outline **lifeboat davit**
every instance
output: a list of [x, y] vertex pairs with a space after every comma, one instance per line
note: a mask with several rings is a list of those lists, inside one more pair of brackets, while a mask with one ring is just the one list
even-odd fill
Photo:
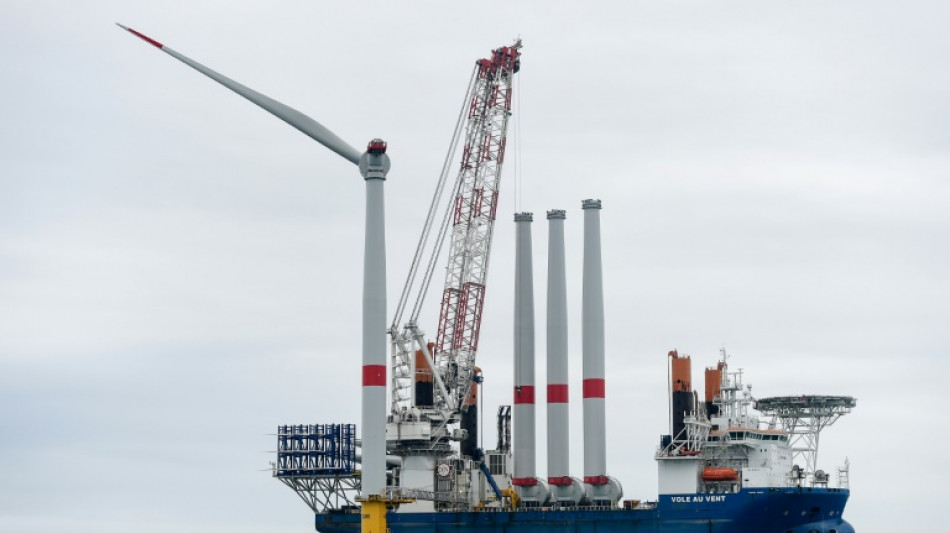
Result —
[[707, 482], [718, 481], [737, 481], [739, 478], [739, 474], [735, 469], [728, 467], [706, 467], [702, 473], [702, 479]]

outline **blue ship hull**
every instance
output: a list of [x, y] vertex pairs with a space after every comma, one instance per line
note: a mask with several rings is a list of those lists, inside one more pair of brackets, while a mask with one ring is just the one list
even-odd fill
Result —
[[[406, 513], [387, 513], [388, 526], [393, 533], [655, 533], [853, 533], [853, 527], [841, 517], [849, 495], [847, 489], [791, 488], [742, 489], [739, 493], [663, 495], [653, 509], [608, 509], [562, 510], [553, 508], [533, 510]], [[360, 526], [360, 514], [336, 512], [316, 515], [316, 529], [322, 533], [358, 533]]]

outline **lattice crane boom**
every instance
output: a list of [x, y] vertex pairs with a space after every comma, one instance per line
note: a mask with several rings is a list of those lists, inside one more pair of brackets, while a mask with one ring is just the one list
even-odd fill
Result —
[[492, 237], [496, 215], [501, 171], [504, 160], [508, 119], [511, 115], [512, 79], [518, 65], [518, 45], [494, 50], [491, 59], [480, 60], [468, 118], [467, 132], [460, 168], [460, 187], [455, 197], [453, 225], [437, 335], [435, 361], [438, 371], [450, 385], [450, 403], [464, 409], [473, 375], [483, 308]]
[[[461, 158], [451, 201], [444, 216], [433, 259], [437, 256], [446, 237], [450, 232], [447, 265], [435, 341], [431, 354], [416, 323], [418, 303], [403, 331], [397, 331], [395, 320], [391, 333], [393, 337], [393, 367], [392, 392], [393, 412], [412, 405], [412, 376], [415, 350], [422, 351], [428, 363], [434, 370], [434, 407], [439, 410], [457, 413], [466, 409], [474, 373], [493, 232], [497, 211], [500, 179], [505, 152], [508, 121], [511, 114], [513, 75], [519, 70], [520, 40], [514, 44], [493, 50], [491, 57], [477, 61], [449, 153], [451, 159], [461, 141]], [[424, 297], [435, 263], [431, 259], [419, 293]], [[434, 217], [431, 208], [422, 239], [428, 238]], [[414, 279], [420, 258], [417, 250], [408, 284]], [[445, 167], [436, 195], [440, 195], [446, 175]], [[401, 307], [397, 312], [397, 321], [402, 315]]]

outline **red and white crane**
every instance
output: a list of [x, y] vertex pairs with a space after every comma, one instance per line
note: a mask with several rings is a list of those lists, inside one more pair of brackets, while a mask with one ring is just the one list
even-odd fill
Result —
[[[497, 213], [500, 181], [505, 155], [508, 124], [511, 114], [514, 74], [519, 71], [521, 40], [511, 45], [495, 49], [489, 58], [476, 61], [450, 145], [405, 286], [396, 308], [390, 331], [392, 346], [391, 413], [387, 427], [387, 439], [390, 451], [402, 457], [401, 486], [407, 488], [433, 486], [433, 473], [449, 479], [454, 459], [476, 455], [475, 382], [479, 379], [476, 361], [493, 233]], [[435, 340], [429, 343], [417, 322], [445, 241], [448, 241], [447, 264]], [[461, 150], [455, 181], [448, 201], [441, 200], [460, 146]], [[404, 322], [409, 293], [418, 288], [414, 306]], [[444, 491], [434, 486], [434, 501], [445, 501]], [[436, 232], [436, 212], [441, 204], [445, 207]], [[431, 254], [424, 268], [422, 257], [428, 248]], [[457, 454], [451, 444], [462, 442]]]
[[[416, 350], [421, 350], [434, 375], [435, 389], [433, 408], [447, 415], [465, 411], [468, 406], [470, 388], [476, 371], [475, 366], [493, 232], [497, 211], [500, 179], [505, 153], [508, 121], [511, 115], [513, 75], [519, 70], [520, 40], [514, 44], [493, 50], [491, 57], [477, 61], [443, 170], [403, 294], [397, 307], [391, 330], [393, 345], [392, 409], [394, 414], [414, 405], [413, 373]], [[433, 228], [435, 210], [444, 189], [449, 168], [461, 141], [462, 151], [452, 199], [443, 215], [442, 224], [419, 288], [419, 297], [402, 330], [398, 328], [408, 301], [408, 296], [420, 267], [422, 254]], [[430, 283], [443, 242], [450, 231], [448, 261], [434, 346], [430, 349], [417, 323], [423, 299]]]

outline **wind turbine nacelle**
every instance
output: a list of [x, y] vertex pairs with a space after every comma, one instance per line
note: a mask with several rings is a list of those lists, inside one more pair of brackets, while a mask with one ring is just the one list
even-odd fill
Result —
[[385, 179], [390, 167], [390, 159], [386, 154], [387, 142], [377, 138], [369, 142], [367, 147], [367, 151], [360, 156], [359, 163], [359, 167], [361, 174], [366, 180], [373, 179]]
[[378, 154], [385, 153], [387, 148], [387, 143], [381, 139], [377, 138], [372, 140], [368, 143], [367, 152], [374, 154]]

